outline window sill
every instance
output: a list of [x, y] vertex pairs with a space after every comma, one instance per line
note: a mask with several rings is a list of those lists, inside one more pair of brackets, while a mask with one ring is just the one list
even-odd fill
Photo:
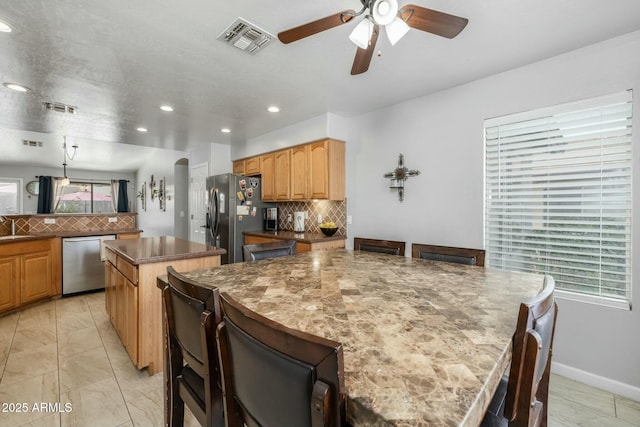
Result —
[[630, 301], [618, 300], [610, 298], [599, 296], [579, 294], [572, 292], [556, 289], [555, 295], [560, 299], [591, 304], [622, 310], [631, 311], [632, 307]]

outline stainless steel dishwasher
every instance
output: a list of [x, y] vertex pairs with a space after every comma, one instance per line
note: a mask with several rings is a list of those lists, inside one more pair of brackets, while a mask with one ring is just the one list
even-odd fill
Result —
[[104, 268], [102, 262], [102, 242], [105, 240], [112, 240], [116, 239], [116, 235], [103, 235], [97, 236], [62, 238], [62, 262], [63, 266], [62, 289], [62, 295], [74, 294], [104, 288]]

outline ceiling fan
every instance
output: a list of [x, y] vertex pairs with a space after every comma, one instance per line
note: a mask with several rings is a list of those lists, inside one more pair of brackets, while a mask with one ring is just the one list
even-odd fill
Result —
[[361, 11], [347, 10], [281, 32], [277, 35], [281, 42], [287, 44], [346, 23], [359, 16], [365, 14], [364, 18], [354, 29], [350, 36], [350, 40], [358, 46], [351, 72], [352, 75], [362, 74], [368, 70], [375, 48], [379, 34], [380, 26], [384, 26], [388, 37], [392, 45], [402, 38], [410, 28], [414, 28], [448, 38], [452, 38], [458, 35], [468, 23], [467, 19], [411, 4], [399, 8], [397, 0], [360, 0], [363, 6]]

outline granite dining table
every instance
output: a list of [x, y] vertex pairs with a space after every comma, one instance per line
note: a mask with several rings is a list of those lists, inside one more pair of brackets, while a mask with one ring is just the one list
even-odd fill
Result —
[[207, 286], [215, 286], [255, 311], [284, 325], [341, 342], [344, 352], [347, 420], [355, 427], [393, 426], [410, 427], [475, 426], [479, 424], [511, 356], [511, 338], [515, 327], [519, 303], [536, 295], [542, 288], [543, 276], [367, 252], [334, 249], [252, 262], [239, 263], [185, 273], [189, 277]]

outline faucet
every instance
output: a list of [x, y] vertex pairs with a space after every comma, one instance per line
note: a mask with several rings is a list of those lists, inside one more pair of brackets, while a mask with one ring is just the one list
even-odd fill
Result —
[[[15, 220], [13, 219], [11, 219], [11, 234], [12, 236], [15, 235], [16, 230], [15, 225]], [[5, 216], [0, 215], [0, 223], [3, 223], [9, 219]]]

